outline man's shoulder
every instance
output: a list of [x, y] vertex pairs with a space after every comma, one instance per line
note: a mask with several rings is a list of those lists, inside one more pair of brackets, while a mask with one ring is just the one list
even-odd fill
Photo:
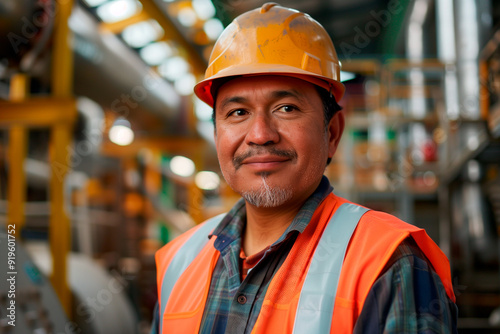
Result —
[[360, 223], [364, 223], [367, 227], [376, 228], [380, 228], [390, 230], [414, 232], [422, 230], [422, 229], [416, 226], [406, 222], [395, 216], [391, 214], [385, 212], [373, 210], [368, 210], [365, 215], [361, 218]]
[[[368, 210], [360, 219], [351, 239], [348, 248], [347, 257], [355, 259], [355, 263], [366, 263], [367, 265], [371, 263], [380, 262], [377, 266], [379, 271], [384, 266], [396, 251], [396, 260], [401, 258], [406, 254], [415, 249], [414, 253], [420, 255], [425, 254], [430, 240], [424, 230], [411, 224], [407, 223], [395, 216], [384, 212], [373, 210]], [[414, 247], [405, 247], [407, 239], [413, 240], [414, 235], [421, 241], [425, 240], [425, 243], [417, 242]], [[399, 246], [401, 246], [402, 252], [398, 252]], [[426, 249], [421, 249], [422, 245]]]
[[374, 258], [381, 259], [385, 267], [389, 264], [398, 262], [403, 263], [411, 263], [413, 268], [417, 264], [430, 264], [439, 276], [440, 276], [450, 298], [454, 301], [449, 264], [447, 257], [439, 248], [435, 242], [428, 236], [425, 230], [414, 225], [407, 223], [396, 217], [387, 213], [378, 211], [370, 210], [361, 218], [350, 245], [351, 249], [361, 249], [353, 252], [357, 259], [355, 260], [366, 259], [368, 263]]
[[423, 252], [419, 247], [413, 238], [410, 235], [401, 242], [393, 253], [386, 265], [386, 270], [396, 264], [402, 268], [407, 267], [415, 267], [423, 269], [430, 271], [427, 267], [428, 266], [432, 269], [432, 265]]
[[350, 201], [333, 193], [326, 199], [337, 202], [337, 205], [350, 204], [369, 209], [361, 218], [360, 221], [361, 228], [367, 228], [384, 229], [393, 230], [408, 231], [412, 232], [422, 230], [414, 225], [410, 224], [391, 214], [381, 211], [374, 210], [368, 207]]

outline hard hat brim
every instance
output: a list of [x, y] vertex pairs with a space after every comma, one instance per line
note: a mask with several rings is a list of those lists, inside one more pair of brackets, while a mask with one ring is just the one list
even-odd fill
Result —
[[212, 107], [214, 107], [214, 96], [220, 86], [232, 77], [241, 76], [254, 76], [273, 75], [293, 77], [304, 80], [330, 91], [338, 103], [343, 96], [345, 91], [345, 86], [340, 82], [340, 78], [337, 80], [319, 75], [315, 75], [310, 72], [291, 66], [279, 64], [259, 64], [257, 65], [248, 65], [234, 66], [221, 70], [216, 74], [199, 82], [194, 88], [194, 92], [198, 98]]

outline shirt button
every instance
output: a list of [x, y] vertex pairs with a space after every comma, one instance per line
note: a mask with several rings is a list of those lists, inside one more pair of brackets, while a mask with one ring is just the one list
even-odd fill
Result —
[[247, 299], [245, 295], [239, 295], [237, 299], [237, 302], [242, 305], [246, 303], [247, 301]]

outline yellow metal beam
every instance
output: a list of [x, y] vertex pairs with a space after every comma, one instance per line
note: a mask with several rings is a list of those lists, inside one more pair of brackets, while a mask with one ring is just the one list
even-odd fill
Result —
[[[23, 168], [27, 150], [27, 129], [22, 125], [16, 124], [9, 127], [9, 161], [8, 196], [8, 205], [7, 224], [15, 226], [15, 237], [20, 239], [21, 231], [25, 223], [25, 219], [24, 210], [26, 198], [26, 177]], [[28, 80], [30, 79], [24, 74], [16, 74], [11, 79], [10, 84], [9, 99], [12, 101], [21, 101], [27, 98], [29, 90]]]
[[52, 94], [56, 97], [67, 97], [71, 96], [73, 89], [73, 52], [70, 46], [71, 36], [71, 32], [68, 25], [68, 21], [70, 16], [74, 0], [66, 0], [64, 1], [57, 1], [57, 7], [58, 15], [55, 16], [55, 25], [53, 46], [52, 53]]
[[10, 127], [14, 125], [22, 125], [30, 127], [49, 127], [54, 124], [59, 123], [73, 123], [77, 117], [76, 101], [72, 98], [55, 98], [45, 97], [43, 98], [34, 98], [24, 101], [16, 101], [12, 102], [0, 101], [0, 127]]
[[99, 29], [102, 31], [110, 32], [116, 34], [118, 34], [122, 32], [126, 27], [136, 23], [144, 21], [150, 18], [149, 17], [143, 10], [135, 15], [126, 19], [116, 22], [110, 23], [106, 23], [104, 22], [100, 24]]
[[342, 70], [345, 71], [364, 74], [367, 75], [376, 75], [380, 72], [381, 66], [380, 62], [376, 60], [361, 59], [359, 60], [351, 60], [342, 62]]
[[27, 149], [27, 136], [26, 129], [22, 126], [15, 125], [9, 129], [9, 166], [8, 201], [8, 217], [7, 221], [9, 225], [14, 225], [16, 238], [20, 238], [20, 234], [25, 222], [24, 210], [26, 197], [26, 179], [23, 167]]
[[188, 187], [188, 197], [189, 199], [187, 211], [190, 217], [198, 224], [203, 222], [204, 218], [203, 210], [204, 204], [204, 200], [202, 190], [196, 186], [196, 185], [193, 181]]
[[64, 181], [66, 175], [70, 167], [67, 161], [67, 155], [68, 149], [71, 144], [71, 127], [65, 124], [59, 124], [52, 127], [51, 135], [50, 159], [51, 173], [50, 188], [51, 212], [49, 234], [50, 246], [53, 262], [53, 267], [51, 279], [52, 284], [67, 314], [70, 315], [71, 305], [71, 295], [67, 280], [67, 255], [70, 250], [71, 238], [70, 221], [65, 210]]
[[395, 59], [387, 62], [384, 67], [393, 72], [401, 70], [405, 70], [415, 68], [421, 69], [425, 71], [428, 70], [444, 70], [444, 64], [438, 59], [427, 59], [420, 61], [416, 62], [405, 59]]
[[[70, 221], [65, 211], [64, 192], [64, 182], [65, 176], [69, 169], [66, 160], [68, 149], [71, 144], [71, 131], [72, 127], [70, 122], [58, 122], [52, 127], [51, 138], [51, 150], [50, 154], [51, 176], [50, 187], [51, 213], [49, 231], [50, 246], [53, 263], [51, 282], [67, 315], [71, 317], [71, 292], [68, 284], [67, 273], [67, 256], [70, 250], [71, 238]], [[73, 90], [73, 53], [70, 47], [71, 33], [68, 22], [74, 4], [74, 0], [57, 1], [58, 15], [55, 16], [55, 25], [52, 60], [52, 96], [58, 98], [71, 99]], [[59, 116], [64, 118], [64, 114], [76, 115], [76, 107], [74, 103], [64, 111], [59, 109]]]
[[179, 32], [177, 28], [170, 20], [167, 16], [157, 5], [154, 0], [140, 0], [143, 6], [143, 11], [158, 22], [165, 32], [165, 38], [175, 40], [186, 52], [186, 56], [193, 69], [195, 75], [201, 75], [205, 72], [206, 64], [204, 60], [190, 42], [188, 42], [184, 36]]
[[12, 76], [10, 81], [9, 98], [10, 101], [23, 101], [28, 97], [29, 93], [29, 78], [24, 74], [16, 74]]
[[[197, 224], [202, 223], [204, 219], [204, 214], [203, 210], [204, 206], [204, 198], [202, 190], [196, 185], [193, 179], [188, 188], [188, 207], [187, 209], [188, 213]], [[204, 170], [203, 155], [204, 150], [196, 150], [191, 158], [199, 170]]]
[[104, 141], [101, 147], [100, 154], [107, 156], [121, 158], [136, 156], [140, 150], [146, 147], [158, 150], [172, 154], [181, 154], [190, 158], [195, 158], [199, 152], [205, 152], [207, 148], [207, 142], [200, 138], [165, 137], [163, 138], [136, 138], [129, 146], [119, 146], [109, 141]]
[[481, 119], [486, 120], [488, 119], [490, 106], [490, 94], [488, 84], [488, 80], [489, 72], [488, 65], [487, 61], [480, 60], [479, 64], [480, 84], [480, 96], [479, 94], [480, 105]]

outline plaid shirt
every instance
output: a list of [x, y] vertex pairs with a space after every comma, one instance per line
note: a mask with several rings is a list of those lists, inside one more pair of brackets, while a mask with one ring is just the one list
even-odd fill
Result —
[[[245, 201], [241, 200], [235, 205], [209, 237], [217, 236], [214, 246], [221, 254], [214, 270], [199, 333], [206, 334], [220, 334], [224, 333], [239, 334], [250, 333], [258, 317], [266, 291], [272, 278], [286, 258], [298, 235], [303, 232], [312, 217], [315, 210], [332, 190], [327, 178], [324, 176], [319, 186], [305, 203], [285, 232], [266, 252], [258, 264], [251, 270], [242, 282], [240, 278], [240, 260], [241, 238], [246, 219]], [[396, 250], [383, 273], [377, 280], [370, 291], [354, 330], [355, 333], [425, 333], [429, 332], [448, 333], [456, 332], [456, 306], [448, 299], [440, 279], [413, 240], [409, 237]], [[152, 333], [158, 332], [158, 313], [156, 310]]]

